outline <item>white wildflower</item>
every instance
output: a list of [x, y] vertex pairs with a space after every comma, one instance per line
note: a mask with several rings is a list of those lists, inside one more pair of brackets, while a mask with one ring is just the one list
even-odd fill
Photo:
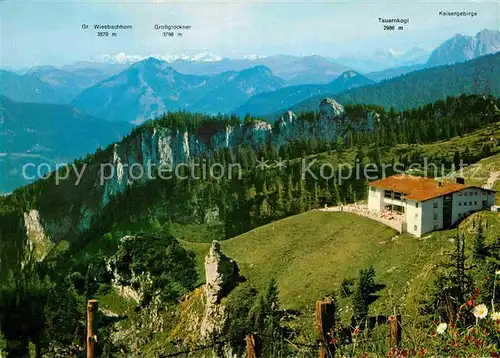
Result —
[[500, 275], [500, 270], [498, 270], [496, 271], [495, 272], [496, 275]]
[[500, 312], [492, 312], [491, 315], [491, 319], [496, 321], [500, 320]]
[[476, 318], [482, 319], [486, 317], [488, 313], [488, 310], [485, 304], [480, 304], [473, 308], [473, 313]]
[[444, 334], [445, 330], [446, 332], [447, 327], [447, 323], [440, 323], [437, 327], [436, 331], [437, 331], [438, 334]]

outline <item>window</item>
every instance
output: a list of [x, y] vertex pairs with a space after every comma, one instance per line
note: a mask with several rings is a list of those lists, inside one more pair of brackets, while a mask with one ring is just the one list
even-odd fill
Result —
[[474, 205], [477, 205], [477, 201], [476, 202], [475, 200]]
[[433, 219], [436, 220], [438, 219], [438, 214], [436, 213], [433, 214]]
[[462, 203], [460, 202], [459, 201], [458, 206], [462, 206]]
[[419, 203], [417, 202], [416, 201], [415, 207], [418, 208], [419, 207]]
[[418, 217], [418, 213], [415, 213], [415, 219], [419, 218]]
[[472, 202], [473, 201], [469, 202], [469, 205], [472, 206]]
[[392, 191], [390, 190], [385, 190], [384, 195], [385, 198], [391, 198], [392, 196]]
[[394, 199], [401, 200], [401, 195], [403, 194], [396, 192], [394, 194]]
[[438, 203], [436, 202], [434, 202], [433, 206], [435, 209], [438, 208]]
[[477, 190], [475, 193], [476, 197], [478, 194]]
[[460, 192], [457, 194], [460, 196], [462, 196], [462, 193]]
[[414, 231], [417, 231], [417, 225], [414, 225], [414, 229], [413, 227]]

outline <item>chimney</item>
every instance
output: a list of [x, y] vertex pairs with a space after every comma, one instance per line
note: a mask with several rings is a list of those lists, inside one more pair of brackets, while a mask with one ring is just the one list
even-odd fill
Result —
[[459, 184], [465, 184], [465, 179], [462, 177], [456, 177], [456, 183]]

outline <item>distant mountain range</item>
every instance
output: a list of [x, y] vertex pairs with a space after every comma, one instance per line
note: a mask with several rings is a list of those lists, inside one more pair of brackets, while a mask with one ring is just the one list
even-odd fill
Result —
[[171, 67], [169, 63], [154, 58], [150, 58], [133, 65], [120, 73], [105, 80], [83, 91], [72, 103], [75, 107], [80, 108], [93, 115], [115, 121], [140, 122], [168, 111], [182, 110], [201, 111], [211, 114], [215, 114], [219, 112], [227, 112], [242, 103], [253, 95], [266, 91], [272, 91], [285, 85], [284, 80], [273, 75], [269, 69], [263, 66], [258, 66], [240, 71], [228, 71], [217, 75], [209, 76], [188, 75], [179, 73]]
[[[194, 75], [209, 78], [211, 83], [218, 83], [212, 80], [214, 76], [235, 72], [230, 75], [221, 77], [231, 79], [234, 74], [253, 67], [264, 66], [271, 70], [272, 75], [283, 79], [283, 84], [275, 87], [293, 86], [307, 84], [329, 84], [341, 74], [348, 70], [352, 70], [362, 73], [371, 80], [379, 81], [433, 66], [465, 61], [480, 56], [497, 52], [500, 48], [500, 30], [484, 30], [473, 36], [457, 35], [442, 44], [431, 53], [426, 48], [416, 47], [404, 52], [392, 50], [380, 51], [373, 54], [359, 54], [352, 56], [345, 56], [334, 59], [317, 55], [305, 56], [276, 55], [268, 56], [248, 56], [242, 59], [230, 59], [207, 53], [196, 54], [189, 56], [160, 56], [160, 60], [177, 72], [184, 75]], [[61, 67], [44, 66], [16, 72], [0, 71], [0, 95], [4, 95], [14, 100], [28, 102], [68, 104], [85, 90], [103, 81], [111, 81], [110, 77], [128, 69], [134, 61], [145, 62], [142, 56], [120, 53], [102, 57], [100, 62], [83, 62]], [[200, 104], [192, 107], [201, 110], [206, 110], [211, 113], [215, 111], [231, 110], [244, 103], [236, 103], [238, 97], [240, 101], [246, 101], [245, 96], [237, 96], [227, 101], [219, 98], [213, 106], [206, 103], [211, 100], [209, 95]], [[203, 90], [221, 95], [224, 91], [203, 85]], [[147, 102], [155, 94], [148, 93], [145, 97], [146, 105], [155, 105]], [[258, 84], [254, 82], [255, 90], [253, 94], [260, 93]]]
[[332, 59], [317, 55], [306, 56], [302, 57], [286, 55], [272, 55], [274, 56], [259, 57], [259, 56], [242, 59], [229, 59], [225, 58], [218, 61], [196, 61], [178, 60], [171, 62], [171, 66], [178, 71], [185, 74], [210, 75], [219, 74], [226, 71], [240, 71], [247, 68], [257, 66], [264, 66], [269, 68], [275, 76], [280, 77], [286, 81], [286, 85], [327, 83], [330, 82], [343, 72], [350, 68]]
[[[208, 82], [210, 86], [213, 80], [216, 84], [212, 90], [207, 92], [193, 104], [187, 107], [191, 111], [202, 112], [204, 113], [215, 114], [219, 112], [223, 113], [227, 113], [233, 108], [243, 103], [249, 98], [262, 92], [273, 91], [284, 86], [286, 81], [278, 77], [274, 76], [271, 70], [264, 66], [256, 66], [239, 72], [233, 71], [225, 72], [215, 77]], [[224, 81], [220, 84], [217, 83], [222, 79]]]
[[248, 113], [257, 116], [264, 115], [272, 112], [277, 108], [286, 108], [310, 97], [342, 92], [351, 88], [375, 83], [375, 82], [360, 74], [354, 71], [346, 71], [329, 84], [303, 85], [285, 87], [272, 92], [266, 92], [253, 96], [242, 105], [231, 111], [241, 117]]
[[104, 147], [113, 142], [119, 140], [131, 131], [133, 126], [127, 123], [113, 123], [84, 114], [79, 110], [69, 106], [49, 104], [15, 102], [1, 95], [0, 98], [0, 193], [8, 192], [21, 185], [29, 183], [22, 175], [22, 166], [27, 163], [47, 163], [51, 165], [66, 163], [70, 162], [89, 153], [94, 153], [98, 147]]
[[293, 106], [284, 107], [268, 116], [278, 118], [285, 110], [291, 110], [297, 113], [315, 110], [320, 102], [326, 97], [330, 97], [343, 104], [355, 103], [360, 104], [375, 104], [388, 108], [393, 107], [399, 110], [413, 108], [442, 99], [463, 94], [491, 94], [500, 97], [500, 53], [484, 56], [470, 61], [420, 70], [375, 84], [356, 88], [340, 93], [334, 93], [315, 96]]
[[50, 66], [43, 66], [30, 69], [21, 74], [8, 71], [0, 70], [0, 94], [8, 97], [13, 100], [23, 102], [62, 104], [67, 104], [86, 88], [108, 77], [110, 72], [88, 67], [84, 68], [67, 69]]
[[366, 74], [367, 77], [377, 82], [426, 68], [467, 61], [488, 54], [493, 54], [500, 51], [500, 31], [494, 30], [485, 30], [481, 31], [474, 36], [466, 36], [458, 34], [452, 38], [446, 41], [434, 50], [427, 59], [416, 64], [387, 68], [386, 69], [372, 72]]
[[60, 95], [53, 86], [41, 80], [35, 76], [27, 74], [23, 75], [8, 71], [0, 70], [0, 95], [8, 96], [11, 99], [18, 101], [49, 103], [60, 103]]
[[129, 122], [139, 123], [167, 111], [182, 110], [202, 112], [210, 114], [235, 113], [242, 117], [248, 113], [276, 120], [286, 109], [296, 112], [315, 110], [325, 97], [331, 97], [341, 104], [358, 103], [373, 104], [400, 109], [412, 108], [450, 96], [487, 93], [500, 96], [500, 31], [484, 30], [473, 36], [457, 35], [434, 50], [426, 61], [415, 63], [423, 59], [424, 53], [418, 49], [404, 54], [393, 52], [376, 54], [370, 61], [387, 59], [387, 63], [409, 63], [362, 75], [351, 68], [353, 64], [344, 65], [335, 60], [315, 55], [302, 57], [282, 55], [264, 57], [256, 56], [237, 60], [203, 57], [176, 60], [172, 62], [149, 58], [133, 64], [82, 62], [58, 68], [50, 66], [41, 67], [15, 72], [0, 70], [0, 172], [4, 173], [0, 186], [3, 193], [27, 182], [20, 177], [20, 169], [25, 162], [67, 162], [108, 144], [127, 134], [134, 127]]
[[342, 56], [335, 59], [341, 63], [347, 64], [351, 67], [365, 73], [374, 72], [396, 67], [408, 67], [426, 62], [431, 52], [429, 49], [420, 47], [414, 47], [406, 51], [395, 51], [390, 49], [386, 51], [378, 51], [372, 54], [366, 53], [360, 53], [348, 56]]

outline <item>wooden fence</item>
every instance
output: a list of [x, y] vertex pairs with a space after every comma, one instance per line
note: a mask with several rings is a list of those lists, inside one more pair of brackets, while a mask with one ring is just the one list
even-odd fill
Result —
[[[320, 300], [316, 301], [315, 325], [319, 335], [318, 354], [318, 358], [335, 358], [335, 345], [330, 334], [334, 330], [335, 324], [335, 311], [336, 309], [334, 301], [330, 299]], [[389, 332], [389, 348], [395, 348], [399, 346], [402, 337], [401, 330], [401, 315], [385, 316], [367, 316], [365, 329], [371, 329], [380, 324], [387, 324]], [[95, 346], [97, 342], [96, 321], [94, 314], [97, 312], [98, 306], [97, 300], [89, 300], [87, 307], [87, 337], [86, 341], [87, 349], [87, 358], [95, 358]], [[261, 355], [261, 346], [259, 336], [254, 334], [250, 334], [245, 337], [247, 358], [263, 358]], [[357, 328], [351, 327], [342, 332], [347, 336], [348, 340], [351, 341], [353, 332]], [[180, 352], [171, 356], [175, 356], [185, 352]], [[210, 345], [202, 348], [210, 348]]]

